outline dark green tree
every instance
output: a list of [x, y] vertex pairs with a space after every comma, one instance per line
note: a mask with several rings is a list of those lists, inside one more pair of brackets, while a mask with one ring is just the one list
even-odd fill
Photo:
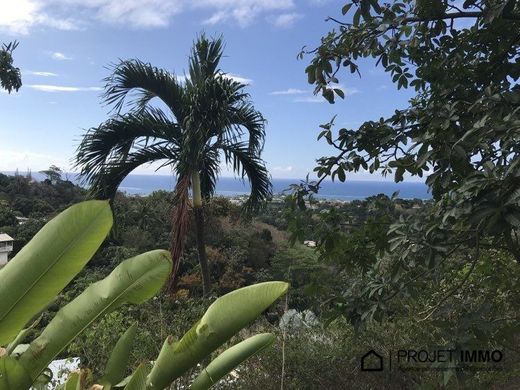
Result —
[[47, 181], [51, 184], [55, 184], [59, 183], [62, 179], [62, 173], [63, 173], [61, 169], [55, 165], [51, 165], [47, 170], [40, 171], [39, 173], [45, 175]]
[[[360, 271], [357, 285], [349, 280], [350, 289], [336, 294], [334, 302], [342, 313], [360, 320], [384, 318], [384, 313], [392, 316], [392, 301], [400, 297], [420, 294], [430, 284], [445, 280], [444, 293], [421, 314], [427, 319], [465, 287], [482, 261], [491, 263], [493, 254], [497, 252], [520, 261], [520, 84], [520, 2], [512, 0], [436, 1], [395, 1], [359, 0], [346, 3], [342, 8], [342, 16], [328, 18], [335, 26], [315, 49], [303, 49], [298, 57], [312, 56], [306, 71], [309, 83], [332, 104], [337, 97], [344, 98], [344, 93], [334, 86], [344, 74], [363, 77], [360, 60], [369, 59], [388, 73], [397, 89], [410, 89], [416, 92], [406, 108], [396, 107], [394, 114], [384, 118], [370, 118], [357, 128], [334, 129], [334, 119], [323, 125], [318, 137], [335, 149], [331, 155], [319, 158], [315, 171], [319, 179], [295, 185], [291, 202], [290, 223], [307, 214], [305, 199], [318, 192], [322, 181], [328, 178], [344, 182], [350, 172], [365, 171], [393, 176], [398, 183], [406, 176], [424, 177], [434, 200], [415, 212], [401, 212], [397, 220], [377, 226], [378, 234], [363, 237], [372, 241], [352, 248], [378, 248], [377, 235], [388, 235], [382, 253], [375, 251], [370, 268]], [[337, 238], [331, 241], [329, 231], [316, 229], [316, 239], [321, 258], [331, 258], [339, 248], [346, 255], [355, 243]], [[450, 271], [462, 275], [456, 282], [449, 278]], [[293, 223], [293, 234], [298, 235], [301, 224]]]
[[[161, 161], [163, 166], [169, 166], [177, 180], [171, 251], [176, 263], [172, 281], [176, 275], [188, 224], [188, 192], [191, 188], [197, 235], [197, 242], [204, 294], [210, 291], [210, 278], [205, 249], [203, 202], [214, 194], [222, 159], [240, 176], [248, 179], [251, 186], [251, 194], [245, 206], [248, 211], [254, 211], [272, 192], [268, 173], [261, 157], [265, 134], [263, 117], [252, 105], [248, 94], [244, 91], [245, 85], [227, 76], [219, 68], [223, 50], [222, 38], [209, 39], [202, 34], [195, 43], [189, 61], [189, 71], [183, 80], [169, 72], [138, 60], [123, 61], [115, 66], [112, 75], [106, 79], [105, 102], [114, 105], [115, 113], [111, 119], [86, 133], [78, 148], [76, 162], [83, 176], [91, 185], [95, 197], [106, 198], [113, 196], [122, 180], [137, 167], [149, 163]], [[120, 114], [126, 99], [131, 108], [127, 113]], [[154, 98], [158, 98], [167, 109], [162, 109], [154, 104]], [[134, 93], [135, 100], [127, 100], [130, 93]]]
[[8, 44], [3, 44], [0, 50], [0, 86], [4, 89], [11, 93], [13, 90], [18, 91], [22, 85], [20, 69], [14, 66], [12, 53], [18, 47], [18, 42], [15, 41]]
[[[520, 243], [518, 233], [520, 226], [520, 84], [520, 2], [512, 0], [466, 1], [461, 5], [453, 1], [418, 1], [406, 0], [387, 3], [375, 0], [361, 0], [347, 3], [342, 9], [343, 19], [329, 18], [337, 27], [321, 39], [321, 46], [313, 50], [303, 50], [300, 56], [314, 55], [306, 70], [308, 81], [331, 103], [336, 96], [344, 97], [342, 90], [331, 87], [344, 72], [362, 75], [357, 61], [363, 58], [373, 58], [390, 76], [398, 89], [411, 88], [417, 92], [405, 109], [398, 109], [389, 117], [365, 121], [358, 129], [343, 128], [334, 133], [334, 120], [324, 125], [318, 139], [323, 138], [337, 150], [334, 155], [320, 158], [315, 170], [320, 180], [304, 190], [315, 191], [327, 176], [344, 182], [347, 173], [363, 169], [373, 173], [393, 174], [396, 182], [402, 181], [405, 174], [425, 178], [435, 202], [429, 214], [412, 229], [410, 222], [405, 222], [407, 233], [395, 240], [395, 249], [406, 251], [409, 233], [415, 235], [414, 244], [420, 244], [433, 256], [432, 245], [465, 242], [472, 245], [480, 238], [486, 237], [489, 244], [499, 248], [504, 247], [520, 261]], [[398, 234], [404, 229], [394, 229]]]

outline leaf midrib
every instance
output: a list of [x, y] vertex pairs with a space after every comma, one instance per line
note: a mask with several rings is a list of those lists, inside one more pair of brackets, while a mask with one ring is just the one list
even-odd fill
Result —
[[[97, 319], [108, 311], [108, 309], [112, 307], [113, 303], [120, 299], [124, 295], [131, 289], [141, 280], [146, 278], [155, 271], [153, 268], [148, 270], [145, 274], [141, 274], [140, 276], [119, 294], [106, 305], [104, 309], [99, 312], [83, 327], [70, 338], [70, 341], [76, 337], [84, 331], [88, 327]], [[53, 358], [59, 354], [70, 342], [69, 340], [55, 355]], [[67, 305], [68, 306], [74, 302], [74, 300]], [[36, 376], [40, 375], [40, 371]], [[125, 303], [129, 303], [126, 300]], [[39, 339], [37, 339], [33, 342], [35, 342]], [[26, 353], [30, 351], [28, 349]]]
[[91, 230], [92, 226], [97, 222], [99, 217], [105, 210], [101, 209], [96, 215], [94, 219], [88, 224], [86, 229], [84, 229], [82, 233], [71, 241], [69, 242], [56, 259], [56, 261], [52, 262], [45, 270], [29, 287], [13, 304], [5, 314], [4, 316], [0, 318], [0, 321], [4, 320], [16, 307], [20, 301], [24, 299], [34, 287], [36, 285], [48, 274], [51, 269], [55, 267], [58, 262], [63, 258], [66, 252], [82, 238]]

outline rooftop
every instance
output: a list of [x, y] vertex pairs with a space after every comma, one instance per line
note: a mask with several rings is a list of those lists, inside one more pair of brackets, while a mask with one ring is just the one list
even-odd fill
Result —
[[0, 233], [0, 242], [13, 241], [15, 240], [7, 234], [3, 233]]

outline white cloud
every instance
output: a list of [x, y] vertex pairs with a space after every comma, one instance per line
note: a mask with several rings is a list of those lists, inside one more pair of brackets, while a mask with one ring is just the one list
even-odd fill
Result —
[[333, 0], [307, 0], [308, 3], [313, 6], [322, 6], [332, 1]]
[[57, 74], [52, 72], [40, 71], [35, 71], [25, 70], [21, 72], [25, 75], [39, 76], [44, 77], [55, 77], [59, 75]]
[[243, 83], [241, 84], [251, 85], [253, 84], [253, 80], [251, 79], [242, 77], [238, 75], [235, 75], [230, 73], [228, 74], [224, 74], [224, 77], [227, 78], [231, 79], [238, 82]]
[[[224, 73], [223, 72], [222, 77], [236, 81], [247, 85], [251, 85], [253, 84], [253, 80], [248, 78], [242, 77], [242, 76], [230, 73]], [[183, 84], [190, 77], [187, 75], [176, 75], [176, 79], [178, 83]]]
[[277, 27], [286, 28], [292, 27], [295, 23], [297, 21], [303, 18], [303, 14], [292, 12], [294, 13], [286, 13], [279, 15], [271, 20], [271, 23]]
[[360, 91], [356, 88], [342, 88], [342, 89], [345, 94], [345, 96], [351, 96], [360, 93]]
[[201, 0], [197, 1], [183, 0], [30, 0], [2, 0], [2, 11], [0, 15], [0, 31], [5, 31], [11, 34], [27, 34], [34, 27], [47, 27], [64, 30], [70, 30], [81, 29], [96, 22], [100, 22], [108, 24], [128, 26], [132, 28], [151, 28], [164, 27], [169, 25], [173, 17], [182, 13], [197, 10], [209, 16], [202, 23], [211, 24], [233, 21], [242, 27], [246, 27], [262, 17], [266, 16], [276, 24], [282, 26], [288, 26], [301, 16], [293, 11], [296, 7], [295, 0]]
[[294, 99], [293, 102], [302, 103], [323, 103], [327, 101], [320, 95], [318, 96], [308, 96]]
[[288, 173], [293, 171], [295, 169], [291, 166], [276, 166], [271, 169], [276, 172], [281, 172]]
[[70, 60], [73, 58], [68, 56], [63, 53], [59, 52], [54, 52], [52, 53], [51, 54], [51, 58], [55, 60], [61, 61], [66, 60]]
[[78, 87], [62, 86], [43, 84], [28, 84], [30, 85], [25, 85], [25, 87], [44, 92], [81, 92], [100, 91], [103, 89], [99, 87]]
[[269, 94], [272, 95], [295, 95], [304, 94], [308, 93], [308, 91], [294, 88], [289, 88], [286, 90], [274, 91]]
[[340, 89], [344, 92], [345, 96], [351, 96], [359, 93], [360, 91], [356, 88], [350, 88], [340, 83], [338, 84], [333, 83], [329, 84], [330, 89], [331, 88]]
[[261, 16], [265, 14], [272, 16], [281, 12], [291, 10], [295, 8], [295, 4], [294, 0], [201, 0], [193, 3], [191, 7], [206, 10], [213, 10], [211, 16], [204, 21], [205, 24], [215, 24], [232, 20], [239, 24], [242, 28], [251, 24]]
[[54, 164], [59, 166], [66, 170], [69, 170], [69, 162], [57, 156], [38, 153], [25, 150], [7, 149], [0, 148], [0, 155], [3, 157], [0, 160], [0, 171], [13, 171], [16, 169], [23, 171], [30, 169], [37, 171], [45, 169]]
[[23, 35], [28, 34], [30, 28], [36, 26], [46, 26], [63, 30], [73, 30], [79, 28], [78, 22], [69, 17], [59, 17], [49, 14], [46, 9], [48, 6], [53, 4], [57, 0], [3, 0], [1, 5], [0, 22], [0, 30], [15, 35]]

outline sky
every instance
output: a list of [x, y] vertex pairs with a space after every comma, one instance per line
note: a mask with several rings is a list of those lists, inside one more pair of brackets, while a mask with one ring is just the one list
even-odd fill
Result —
[[[211, 36], [223, 35], [226, 45], [221, 69], [248, 84], [247, 89], [255, 106], [267, 119], [265, 148], [262, 155], [273, 178], [302, 178], [314, 169], [316, 158], [335, 153], [325, 142], [316, 140], [320, 124], [328, 122], [337, 113], [337, 127], [357, 128], [364, 120], [376, 120], [406, 106], [411, 94], [407, 91], [397, 91], [387, 74], [370, 60], [361, 61], [361, 78], [345, 72], [340, 75], [340, 83], [347, 96], [332, 106], [320, 96], [315, 96], [304, 71], [311, 60], [310, 55], [299, 61], [296, 57], [302, 47], [314, 48], [335, 24], [324, 21], [328, 16], [341, 17], [341, 1], [334, 0], [9, 0], [0, 0], [0, 42], [17, 40], [21, 43], [14, 53], [15, 65], [21, 69], [23, 86], [18, 93], [0, 92], [0, 171], [39, 171], [53, 164], [71, 172], [74, 154], [84, 132], [109, 118], [111, 108], [103, 105], [100, 97], [104, 84], [103, 79], [109, 75], [108, 66], [122, 59], [136, 58], [180, 75], [186, 71], [189, 52], [196, 35], [203, 32]], [[155, 166], [142, 166], [134, 173], [155, 173]], [[350, 178], [382, 180], [367, 173], [359, 173]], [[223, 167], [222, 176], [232, 176], [229, 170]], [[158, 174], [169, 174], [166, 167]]]

